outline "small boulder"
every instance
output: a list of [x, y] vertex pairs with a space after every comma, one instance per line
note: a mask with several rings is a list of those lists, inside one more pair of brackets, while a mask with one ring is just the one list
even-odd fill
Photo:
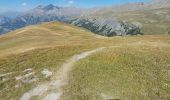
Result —
[[52, 76], [52, 71], [51, 73], [48, 69], [44, 69], [40, 72], [47, 78], [49, 77]]

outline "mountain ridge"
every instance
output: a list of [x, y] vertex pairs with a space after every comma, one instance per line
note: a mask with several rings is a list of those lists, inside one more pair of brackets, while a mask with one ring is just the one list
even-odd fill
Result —
[[[6, 21], [0, 24], [0, 34], [8, 32], [25, 26], [30, 25], [38, 24], [43, 22], [56, 21], [60, 21], [65, 22], [65, 20], [69, 20], [73, 18], [90, 17], [94, 15], [105, 15], [108, 13], [113, 13], [118, 12], [118, 13], [122, 12], [137, 11], [142, 11], [152, 9], [157, 9], [170, 7], [170, 0], [163, 0], [165, 1], [159, 0], [155, 0], [154, 2], [150, 3], [145, 3], [141, 2], [137, 3], [132, 3], [121, 5], [108, 7], [100, 8], [95, 8], [87, 9], [72, 7], [61, 7], [50, 4], [45, 6], [40, 5], [28, 11], [23, 13], [15, 18], [11, 19], [12, 18], [8, 18], [8, 21]], [[0, 20], [5, 20], [2, 18], [0, 18]]]

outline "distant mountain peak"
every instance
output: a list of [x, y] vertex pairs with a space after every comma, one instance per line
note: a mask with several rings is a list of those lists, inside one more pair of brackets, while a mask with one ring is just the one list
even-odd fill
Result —
[[59, 9], [61, 7], [58, 7], [52, 4], [50, 4], [46, 6], [42, 9], [46, 10], [50, 10]]

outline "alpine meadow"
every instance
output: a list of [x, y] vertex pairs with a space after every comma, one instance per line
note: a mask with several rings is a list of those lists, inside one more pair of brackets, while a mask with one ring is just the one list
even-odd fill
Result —
[[95, 0], [30, 0], [14, 0], [11, 2], [8, 0], [0, 0], [0, 100], [170, 100], [170, 0], [107, 0], [103, 1]]

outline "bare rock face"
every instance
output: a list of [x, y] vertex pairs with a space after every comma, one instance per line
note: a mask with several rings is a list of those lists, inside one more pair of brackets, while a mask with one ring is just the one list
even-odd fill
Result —
[[117, 36], [132, 35], [136, 35], [141, 34], [140, 29], [142, 26], [141, 24], [136, 22], [132, 23], [122, 22], [124, 21], [117, 21], [119, 20], [108, 18], [110, 19], [102, 19], [98, 18], [100, 19], [75, 19], [70, 21], [69, 23], [73, 24], [73, 25], [85, 28], [97, 34], [105, 36]]

